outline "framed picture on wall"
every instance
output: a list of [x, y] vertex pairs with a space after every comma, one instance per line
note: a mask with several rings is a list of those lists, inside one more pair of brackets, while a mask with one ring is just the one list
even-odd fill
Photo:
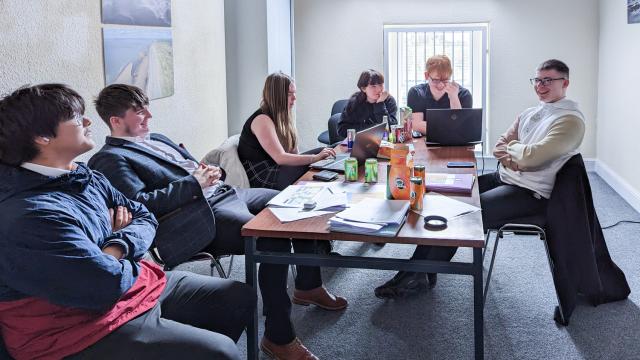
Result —
[[139, 25], [144, 26], [152, 26], [171, 27], [171, 0], [136, 1], [128, 0], [102, 0], [102, 23], [107, 24]]
[[628, 20], [628, 24], [639, 23], [640, 23], [640, 0], [627, 0], [627, 8]]
[[152, 100], [173, 95], [174, 91], [174, 83], [172, 37], [170, 29], [111, 29], [104, 28], [103, 33], [103, 44], [105, 84], [122, 83], [138, 86], [143, 89]]

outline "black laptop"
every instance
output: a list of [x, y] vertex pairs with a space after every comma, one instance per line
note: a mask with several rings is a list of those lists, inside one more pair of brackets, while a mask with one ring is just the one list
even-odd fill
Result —
[[339, 172], [344, 172], [344, 161], [349, 157], [355, 157], [358, 161], [359, 165], [363, 165], [367, 158], [376, 158], [385, 129], [385, 124], [382, 123], [356, 133], [356, 135], [351, 153], [345, 153], [337, 154], [335, 158], [321, 160], [317, 162], [310, 164], [310, 167], [316, 169], [329, 170]]
[[427, 126], [426, 143], [429, 145], [452, 146], [457, 146], [482, 143], [483, 116], [481, 108], [465, 108], [463, 109], [427, 109], [425, 115]]

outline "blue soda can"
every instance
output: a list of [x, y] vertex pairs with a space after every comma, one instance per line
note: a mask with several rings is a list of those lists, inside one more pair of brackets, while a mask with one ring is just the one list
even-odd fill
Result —
[[353, 145], [355, 138], [356, 134], [356, 130], [354, 129], [348, 129], [347, 132], [347, 147], [349, 151], [351, 151], [353, 147]]

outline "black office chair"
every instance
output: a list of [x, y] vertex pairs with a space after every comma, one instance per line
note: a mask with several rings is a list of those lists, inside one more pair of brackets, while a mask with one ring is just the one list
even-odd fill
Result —
[[330, 117], [328, 121], [328, 130], [321, 133], [318, 137], [318, 142], [328, 145], [332, 145], [338, 142], [344, 140], [338, 134], [337, 128], [340, 117], [342, 112], [345, 108], [348, 102], [348, 99], [343, 99], [337, 101], [333, 104]]
[[[213, 276], [214, 274], [214, 268], [216, 269], [220, 277], [225, 279], [229, 277], [232, 268], [233, 262], [233, 255], [217, 255], [215, 256], [207, 252], [199, 252], [186, 261], [181, 264], [183, 264], [192, 262], [208, 260], [210, 263], [210, 275]], [[164, 263], [158, 251], [157, 247], [153, 246], [149, 251], [150, 255], [155, 262], [162, 266], [165, 271], [170, 271], [175, 267], [170, 267]], [[219, 259], [230, 256], [230, 260], [228, 269], [226, 273]]]

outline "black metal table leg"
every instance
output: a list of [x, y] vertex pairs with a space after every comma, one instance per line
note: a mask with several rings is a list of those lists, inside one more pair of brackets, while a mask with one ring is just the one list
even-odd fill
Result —
[[[247, 285], [251, 286], [257, 294], [258, 289], [257, 278], [256, 263], [254, 260], [254, 254], [256, 250], [256, 238], [251, 236], [245, 238], [245, 263], [246, 281]], [[257, 305], [253, 310], [246, 330], [247, 336], [247, 359], [258, 359], [258, 316]]]
[[474, 337], [475, 359], [480, 360], [484, 359], [484, 326], [483, 313], [484, 307], [483, 284], [483, 275], [482, 248], [473, 248], [473, 268], [474, 290]]

